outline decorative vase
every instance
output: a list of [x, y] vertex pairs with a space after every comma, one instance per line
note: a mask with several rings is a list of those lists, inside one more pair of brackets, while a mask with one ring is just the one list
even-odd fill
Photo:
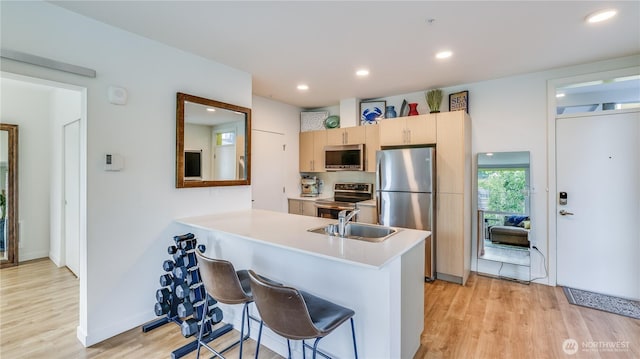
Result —
[[386, 106], [385, 117], [386, 118], [393, 118], [397, 117], [397, 114], [395, 110], [394, 106]]
[[418, 111], [417, 110], [418, 103], [410, 103], [408, 104], [409, 108], [409, 112], [408, 115], [411, 116], [419, 115]]

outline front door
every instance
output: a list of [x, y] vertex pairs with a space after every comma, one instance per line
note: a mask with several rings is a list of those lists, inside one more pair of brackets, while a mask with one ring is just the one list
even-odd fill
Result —
[[602, 113], [594, 115], [556, 119], [556, 139], [557, 193], [555, 206], [557, 227], [557, 281], [559, 285], [627, 298], [640, 299], [640, 269], [638, 265], [640, 251], [640, 111], [611, 114]]

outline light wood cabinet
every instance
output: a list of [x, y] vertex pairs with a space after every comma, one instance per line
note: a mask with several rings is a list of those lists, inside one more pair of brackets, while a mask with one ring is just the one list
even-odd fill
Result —
[[443, 193], [464, 193], [466, 182], [470, 182], [471, 159], [470, 152], [470, 129], [468, 126], [468, 116], [462, 111], [455, 111], [453, 112], [441, 113], [437, 115], [437, 150], [436, 154], [437, 174], [438, 178], [437, 185], [437, 191]]
[[377, 168], [376, 161], [376, 152], [380, 149], [379, 128], [379, 124], [371, 125], [362, 126], [365, 130], [365, 137], [366, 141], [365, 148], [365, 172], [376, 172]]
[[324, 147], [327, 143], [327, 131], [323, 130], [315, 131], [300, 132], [299, 137], [299, 172], [325, 172], [324, 165]]
[[356, 126], [354, 127], [338, 128], [334, 129], [330, 129], [326, 131], [327, 139], [327, 145], [341, 145], [360, 144], [364, 144], [366, 140], [365, 128], [362, 126]]
[[463, 111], [456, 111], [436, 114], [437, 131], [436, 154], [437, 195], [436, 200], [436, 270], [437, 278], [464, 284], [470, 272], [471, 250], [471, 125], [469, 116]]
[[436, 270], [439, 275], [442, 274], [449, 276], [453, 276], [458, 278], [441, 278], [449, 280], [458, 281], [457, 279], [464, 277], [464, 256], [465, 256], [463, 243], [464, 231], [464, 216], [461, 215], [464, 207], [463, 202], [464, 199], [462, 194], [457, 194], [437, 193], [436, 223], [437, 239], [437, 253]]
[[371, 206], [367, 205], [357, 205], [357, 208], [361, 211], [357, 215], [356, 220], [360, 223], [377, 224], [377, 213], [375, 204]]
[[316, 210], [315, 206], [314, 201], [309, 200], [305, 200], [289, 199], [288, 201], [289, 213], [292, 214], [311, 216], [316, 217]]
[[414, 116], [402, 117], [380, 121], [380, 146], [386, 146], [428, 144], [432, 144], [436, 143], [436, 115], [429, 114]]

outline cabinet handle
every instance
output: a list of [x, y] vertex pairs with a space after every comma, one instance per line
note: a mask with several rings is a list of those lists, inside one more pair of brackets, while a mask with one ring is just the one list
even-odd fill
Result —
[[310, 160], [310, 169], [313, 170], [314, 168], [314, 160]]
[[346, 144], [348, 143], [348, 133], [345, 132], [343, 135], [344, 138], [343, 143]]
[[407, 130], [407, 144], [411, 144], [411, 130]]

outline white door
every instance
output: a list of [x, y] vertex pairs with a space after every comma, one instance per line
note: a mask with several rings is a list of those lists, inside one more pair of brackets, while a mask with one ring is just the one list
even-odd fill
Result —
[[214, 161], [214, 171], [213, 180], [232, 180], [236, 179], [237, 168], [236, 165], [236, 151], [235, 145], [223, 145], [219, 146], [215, 146]]
[[[564, 286], [627, 298], [640, 299], [640, 208], [640, 112], [630, 113], [606, 114], [556, 119], [557, 200], [556, 205], [557, 237], [557, 283]], [[567, 192], [567, 205], [559, 204], [560, 192]]]
[[287, 205], [284, 190], [284, 135], [279, 133], [269, 132], [258, 130], [252, 130], [252, 142], [251, 161], [252, 169], [251, 173], [252, 201], [252, 208], [270, 210], [282, 212], [287, 212]]
[[79, 274], [80, 221], [80, 207], [79, 203], [80, 195], [80, 134], [79, 127], [80, 121], [78, 120], [64, 126], [64, 219], [64, 232], [65, 264], [77, 277]]

